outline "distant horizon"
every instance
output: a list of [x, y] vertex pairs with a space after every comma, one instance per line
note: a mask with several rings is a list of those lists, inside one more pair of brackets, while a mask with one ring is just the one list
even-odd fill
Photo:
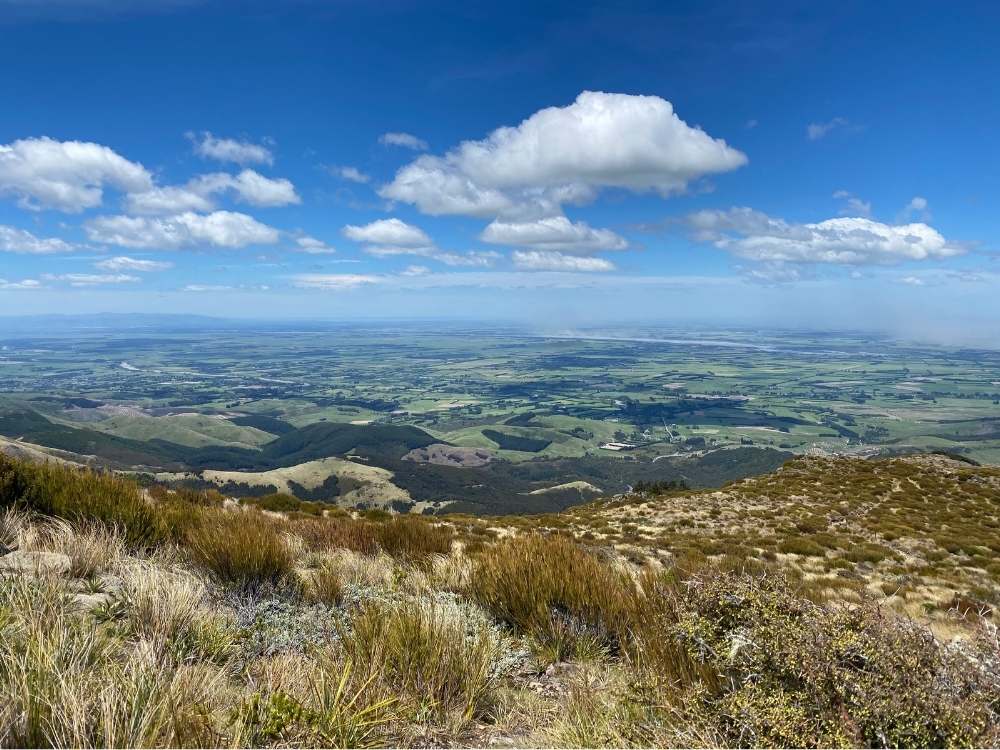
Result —
[[[132, 319], [139, 321], [136, 326], [126, 326], [119, 329], [123, 333], [140, 328], [155, 328], [157, 321], [169, 326], [171, 321], [192, 321], [191, 330], [199, 330], [198, 323], [207, 326], [219, 324], [252, 330], [254, 325], [289, 330], [297, 326], [370, 328], [440, 326], [447, 330], [462, 328], [502, 330], [528, 336], [550, 338], [586, 338], [597, 340], [603, 330], [609, 340], [647, 340], [615, 334], [623, 334], [658, 328], [674, 333], [719, 333], [724, 332], [789, 334], [795, 336], [839, 336], [882, 339], [910, 345], [991, 351], [1000, 350], [1000, 338], [992, 342], [985, 339], [940, 338], [904, 336], [890, 330], [833, 327], [795, 326], [788, 323], [781, 325], [757, 325], [743, 321], [687, 321], [643, 319], [581, 323], [574, 327], [562, 327], [515, 319], [399, 317], [341, 319], [330, 317], [268, 317], [208, 315], [189, 313], [138, 313], [109, 311], [98, 313], [68, 313], [62, 312], [14, 315], [0, 314], [0, 337], [18, 331], [35, 333], [35, 324], [42, 325], [55, 319], [60, 321], [91, 320], [96, 328], [106, 332], [108, 327]], [[84, 329], [72, 327], [65, 333], [70, 334]], [[109, 319], [102, 327], [99, 321], [103, 318]], [[56, 336], [59, 331], [46, 331]]]

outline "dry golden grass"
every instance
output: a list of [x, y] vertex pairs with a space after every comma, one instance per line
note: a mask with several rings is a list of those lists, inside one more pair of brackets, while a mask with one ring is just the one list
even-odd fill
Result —
[[[149, 505], [159, 536], [140, 545], [99, 506], [100, 518], [90, 519], [75, 505], [57, 517], [37, 514], [49, 489], [67, 501], [57, 473], [8, 472], [7, 479], [42, 476], [30, 505], [17, 501], [0, 513], [0, 542], [70, 555], [68, 573], [0, 573], [0, 746], [771, 746], [802, 745], [987, 746], [1000, 741], [1000, 649], [989, 609], [994, 586], [999, 474], [992, 470], [908, 461], [825, 462], [793, 461], [784, 471], [712, 492], [681, 493], [600, 503], [535, 519], [426, 519], [290, 517], [222, 505], [200, 493], [154, 493]], [[900, 611], [952, 628], [963, 640], [948, 646]], [[75, 607], [75, 599], [99, 589], [109, 600], [99, 607]], [[73, 474], [66, 486], [99, 486]], [[591, 534], [587, 547], [573, 540]]]

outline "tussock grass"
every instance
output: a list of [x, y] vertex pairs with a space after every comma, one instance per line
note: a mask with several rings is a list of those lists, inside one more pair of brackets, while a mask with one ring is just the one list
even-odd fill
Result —
[[499, 677], [498, 671], [502, 645], [497, 635], [483, 627], [467, 633], [467, 624], [459, 611], [449, 611], [433, 604], [418, 602], [390, 605], [371, 602], [362, 605], [351, 617], [348, 630], [342, 636], [344, 650], [350, 660], [364, 670], [366, 679], [376, 682], [406, 703], [416, 715], [429, 714], [443, 719], [452, 715], [459, 725], [485, 714], [492, 704]]
[[[739, 510], [712, 498], [691, 524], [662, 523], [660, 534], [648, 533], [661, 499], [675, 512], [681, 494], [618, 507], [614, 516], [591, 517], [592, 510], [501, 522], [506, 538], [476, 532], [478, 520], [282, 515], [251, 508], [228, 509], [211, 493], [156, 491], [141, 499], [156, 532], [144, 541], [102, 501], [79, 500], [79, 487], [101, 488], [107, 480], [70, 469], [22, 470], [6, 459], [1, 468], [0, 542], [30, 551], [60, 551], [72, 558], [69, 574], [3, 573], [0, 588], [0, 746], [484, 746], [990, 746], [1000, 741], [1000, 645], [991, 623], [997, 602], [991, 579], [1000, 500], [987, 470], [959, 468], [965, 495], [904, 463], [875, 464], [831, 481], [802, 460], [774, 477], [752, 480], [787, 504]], [[885, 593], [920, 613], [922, 589], [934, 596], [934, 613], [965, 633], [962, 643], [943, 645], [930, 631], [877, 605], [870, 593]], [[614, 527], [621, 549], [582, 547], [567, 535], [574, 523]], [[103, 607], [81, 608], [76, 600], [101, 587], [111, 599]], [[816, 555], [781, 543], [798, 535], [823, 551]], [[893, 512], [879, 505], [900, 479]], [[753, 517], [753, 530], [721, 526]], [[623, 553], [643, 562], [639, 570], [621, 561]], [[812, 507], [819, 491], [827, 493], [822, 512]], [[559, 536], [534, 533], [537, 528], [562, 528]], [[645, 562], [648, 541], [660, 562]]]
[[201, 510], [197, 524], [187, 532], [187, 547], [195, 563], [223, 583], [243, 587], [278, 583], [292, 572], [293, 560], [284, 540], [278, 523], [257, 511], [242, 512], [219, 510]]
[[470, 595], [497, 618], [538, 641], [541, 652], [555, 662], [571, 657], [579, 649], [606, 648], [613, 651], [622, 646], [636, 601], [634, 584], [630, 576], [602, 562], [575, 543], [561, 536], [547, 537], [528, 535], [502, 541], [481, 554], [475, 563], [468, 589]]
[[357, 519], [337, 517], [322, 519], [303, 519], [290, 525], [293, 532], [303, 538], [310, 549], [317, 551], [328, 551], [332, 549], [347, 549], [364, 554], [373, 555], [383, 552], [397, 559], [413, 561], [424, 560], [433, 555], [446, 554], [450, 551], [454, 533], [448, 528], [436, 525], [419, 517], [404, 516], [394, 517], [387, 515], [374, 521], [367, 518]]
[[341, 604], [344, 594], [344, 586], [340, 569], [331, 561], [325, 561], [319, 568], [310, 572], [306, 581], [306, 594], [310, 599], [327, 605], [334, 606]]

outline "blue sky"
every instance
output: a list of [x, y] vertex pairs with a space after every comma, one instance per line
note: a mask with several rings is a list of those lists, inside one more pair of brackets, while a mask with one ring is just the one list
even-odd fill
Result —
[[547, 328], [630, 320], [883, 329], [910, 335], [990, 343], [1000, 328], [998, 214], [1000, 152], [994, 144], [1000, 104], [992, 83], [1000, 73], [993, 37], [1000, 11], [994, 3], [861, 3], [674, 3], [199, 2], [195, 0], [0, 0], [0, 266], [0, 314], [55, 312], [188, 312], [253, 317], [517, 319]]

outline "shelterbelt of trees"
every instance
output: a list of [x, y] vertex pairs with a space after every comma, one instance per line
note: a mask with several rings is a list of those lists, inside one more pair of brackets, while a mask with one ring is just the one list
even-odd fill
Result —
[[[1000, 742], [1000, 653], [992, 613], [998, 501], [997, 472], [947, 461], [794, 461], [775, 474], [707, 492], [664, 486], [550, 515], [526, 517], [408, 516], [326, 509], [287, 498], [254, 505], [203, 492], [145, 488], [116, 475], [0, 457], [0, 746], [240, 747], [301, 746], [629, 747], [634, 746], [994, 746]], [[907, 612], [907, 592], [886, 591], [894, 565], [916, 593], [964, 586], [969, 569], [982, 571], [980, 588], [953, 592], [953, 605]], [[926, 566], [941, 551], [942, 581]], [[972, 517], [982, 530], [973, 538], [965, 530]], [[952, 524], [951, 534], [923, 526]], [[744, 542], [732, 543], [742, 523]]]

